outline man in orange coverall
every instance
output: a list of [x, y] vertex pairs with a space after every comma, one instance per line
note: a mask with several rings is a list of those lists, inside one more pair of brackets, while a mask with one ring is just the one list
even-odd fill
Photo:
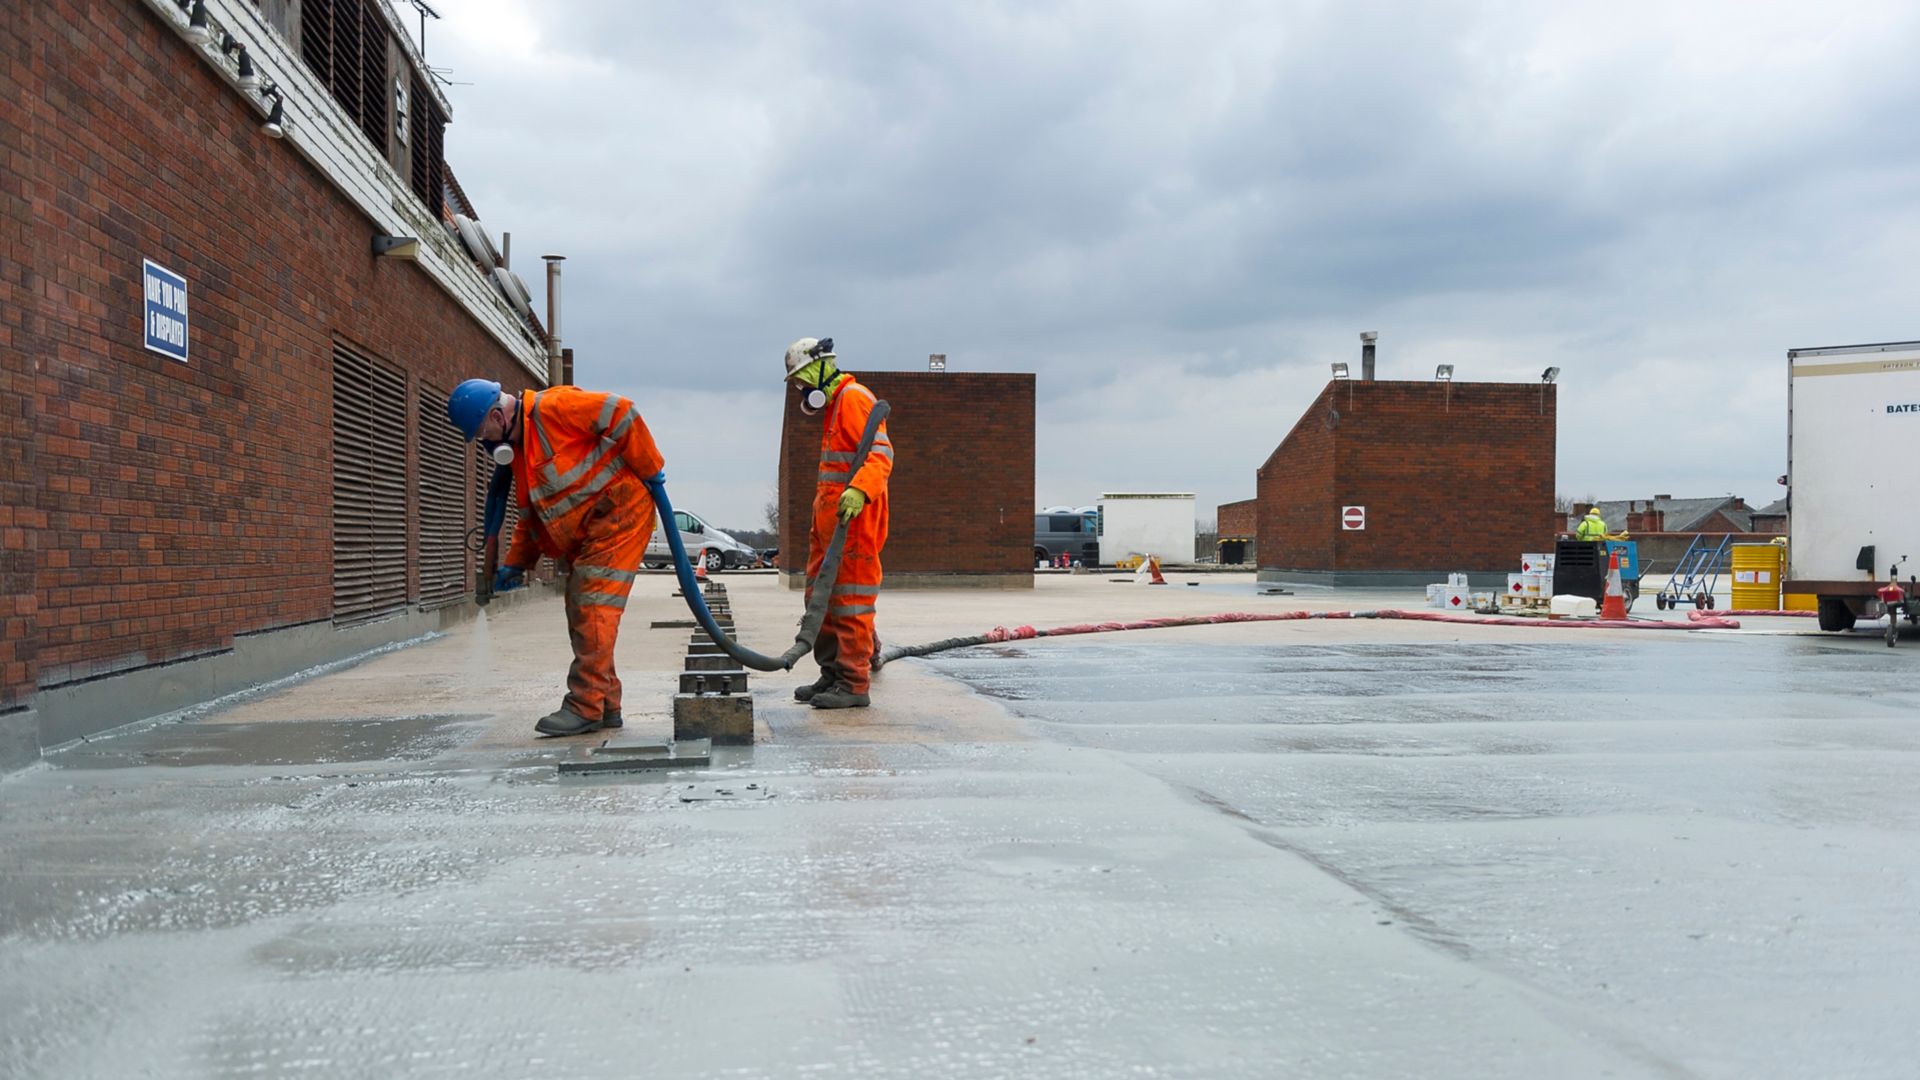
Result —
[[560, 708], [535, 723], [537, 733], [561, 737], [621, 726], [621, 683], [614, 671], [614, 651], [621, 617], [655, 522], [655, 506], [644, 480], [662, 472], [663, 459], [632, 401], [616, 395], [563, 386], [513, 395], [502, 392], [499, 383], [470, 378], [449, 395], [448, 417], [466, 438], [488, 444], [495, 460], [510, 459], [521, 516], [497, 576], [496, 589], [513, 589], [544, 554], [571, 565], [566, 592], [566, 611], [574, 659], [568, 675], [568, 691]]
[[824, 413], [820, 463], [814, 499], [807, 576], [808, 600], [836, 524], [842, 519], [850, 523], [826, 618], [813, 651], [822, 671], [817, 682], [796, 689], [795, 698], [818, 708], [868, 707], [871, 668], [875, 649], [874, 614], [882, 580], [880, 556], [887, 537], [889, 522], [887, 488], [895, 453], [883, 421], [870, 453], [858, 473], [851, 472], [854, 455], [876, 402], [875, 395], [851, 376], [837, 369], [832, 339], [802, 338], [787, 349], [784, 360], [786, 378], [801, 392], [803, 413]]

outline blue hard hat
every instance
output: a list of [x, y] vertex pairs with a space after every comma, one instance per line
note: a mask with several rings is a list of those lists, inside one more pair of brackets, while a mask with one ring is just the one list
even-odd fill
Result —
[[477, 378], [464, 380], [450, 393], [447, 404], [447, 415], [451, 422], [469, 442], [476, 437], [488, 413], [498, 401], [502, 392], [501, 383]]

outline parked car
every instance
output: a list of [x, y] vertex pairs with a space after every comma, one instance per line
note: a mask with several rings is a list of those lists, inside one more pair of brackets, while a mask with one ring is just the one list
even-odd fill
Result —
[[[726, 532], [711, 525], [697, 515], [686, 511], [675, 510], [674, 517], [688, 555], [710, 573], [731, 569], [754, 566], [758, 553]], [[644, 565], [650, 569], [658, 569], [671, 564], [673, 556], [663, 527], [655, 529], [643, 558]]]
[[1055, 557], [1064, 554], [1089, 566], [1099, 565], [1099, 537], [1096, 517], [1076, 511], [1038, 512], [1035, 516], [1034, 556], [1036, 561], [1051, 561]]

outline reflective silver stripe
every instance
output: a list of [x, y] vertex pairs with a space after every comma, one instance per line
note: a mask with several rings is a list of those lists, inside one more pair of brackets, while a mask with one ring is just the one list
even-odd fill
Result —
[[852, 473], [847, 471], [837, 471], [833, 472], [823, 471], [819, 474], [819, 480], [825, 482], [835, 482], [844, 483], [850, 481]]
[[887, 445], [880, 445], [876, 444], [872, 449], [871, 453], [875, 456], [881, 456], [890, 461], [894, 460], [894, 453], [891, 447]]
[[619, 609], [623, 609], [627, 606], [628, 594], [617, 594], [590, 592], [576, 593], [576, 606], [602, 606]]
[[531, 423], [543, 453], [551, 459], [552, 448], [539, 419], [540, 394], [536, 393], [533, 398], [533, 403], [531, 409]]
[[636, 572], [614, 568], [574, 564], [573, 570], [583, 578], [588, 580], [607, 581], [618, 583], [632, 583], [636, 578]]
[[852, 616], [875, 613], [876, 607], [872, 604], [861, 604], [859, 605], [834, 605], [829, 608], [829, 615], [836, 617]]
[[616, 409], [621, 403], [621, 399], [615, 395], [608, 394], [603, 405], [601, 412], [594, 426], [595, 433], [605, 432], [612, 421]]
[[597, 495], [604, 489], [615, 474], [620, 462], [616, 459], [611, 461], [582, 486], [571, 494], [541, 511], [541, 517], [551, 523], [581, 503]]
[[833, 596], [849, 595], [874, 596], [880, 595], [881, 587], [877, 585], [844, 585], [836, 584], [832, 591]]
[[855, 456], [853, 452], [823, 452], [821, 460], [822, 465], [835, 463], [844, 464], [849, 464], [853, 461]]
[[600, 466], [617, 449], [612, 445], [603, 443], [595, 452], [562, 474], [556, 472], [551, 462], [543, 467], [545, 480], [533, 490], [533, 498], [538, 499], [550, 498]]

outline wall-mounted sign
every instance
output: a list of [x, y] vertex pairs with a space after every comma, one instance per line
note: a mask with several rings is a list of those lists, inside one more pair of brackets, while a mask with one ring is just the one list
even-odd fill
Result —
[[184, 277], [143, 258], [144, 334], [145, 348], [184, 363], [188, 360], [188, 316], [187, 283]]
[[1365, 507], [1361, 506], [1343, 506], [1341, 523], [1344, 531], [1364, 531], [1365, 527], [1366, 513]]

